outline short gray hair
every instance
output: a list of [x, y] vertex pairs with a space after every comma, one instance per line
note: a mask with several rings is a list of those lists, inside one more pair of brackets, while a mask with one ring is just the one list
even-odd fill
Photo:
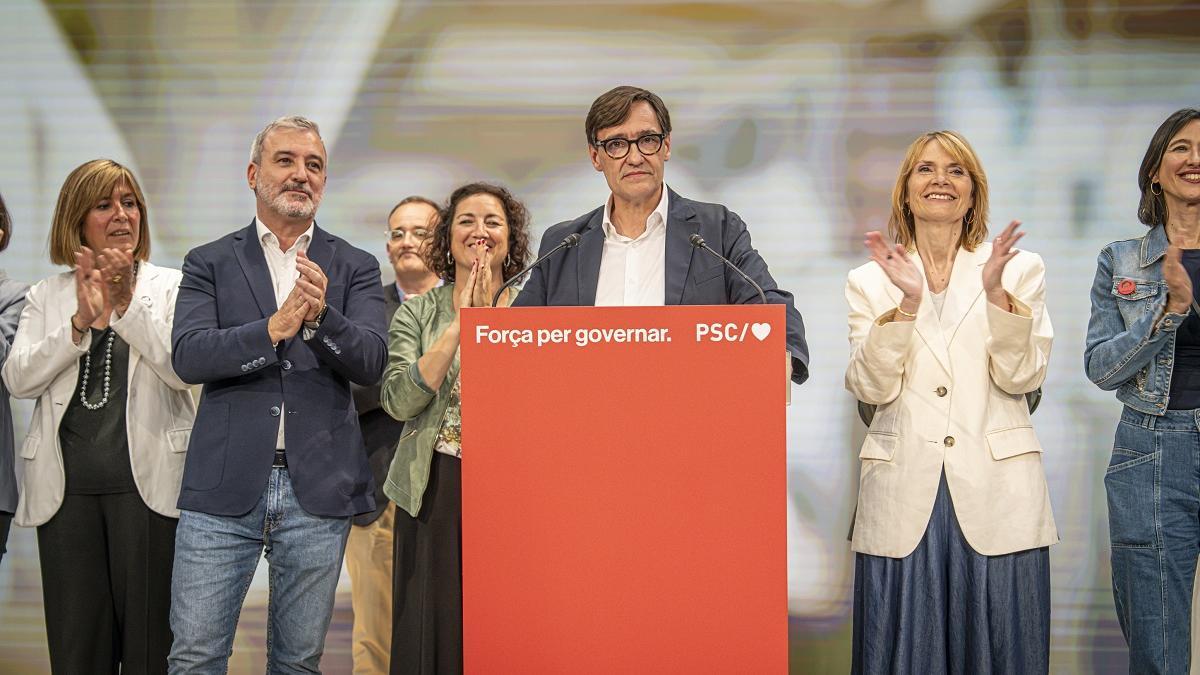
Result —
[[262, 152], [265, 139], [272, 131], [282, 128], [310, 131], [323, 141], [317, 123], [298, 115], [291, 115], [278, 118], [268, 124], [255, 136], [250, 149], [250, 164], [261, 165]]

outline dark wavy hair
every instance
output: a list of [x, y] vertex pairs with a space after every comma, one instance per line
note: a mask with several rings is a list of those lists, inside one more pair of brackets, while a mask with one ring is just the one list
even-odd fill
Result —
[[11, 239], [11, 218], [2, 197], [0, 195], [0, 229], [3, 233], [0, 237], [0, 251], [6, 249]]
[[450, 255], [451, 231], [456, 208], [464, 200], [474, 195], [485, 194], [495, 197], [503, 206], [509, 231], [508, 244], [508, 255], [502, 267], [502, 278], [507, 281], [523, 269], [530, 257], [530, 222], [528, 210], [523, 203], [504, 187], [484, 182], [474, 182], [462, 186], [453, 191], [446, 203], [439, 211], [438, 221], [425, 253], [427, 265], [432, 272], [451, 284], [455, 279], [455, 264]]
[[1192, 121], [1200, 118], [1200, 109], [1186, 108], [1177, 111], [1168, 117], [1159, 127], [1150, 141], [1139, 170], [1138, 181], [1141, 197], [1137, 213], [1139, 221], [1150, 227], [1161, 224], [1165, 225], [1168, 216], [1166, 203], [1160, 187], [1157, 194], [1152, 189], [1157, 182], [1156, 176], [1160, 168], [1162, 159], [1171, 140], [1183, 127]]

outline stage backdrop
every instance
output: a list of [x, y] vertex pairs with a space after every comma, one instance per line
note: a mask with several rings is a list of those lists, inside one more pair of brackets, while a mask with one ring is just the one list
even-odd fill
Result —
[[[846, 541], [855, 495], [861, 424], [841, 383], [847, 352], [843, 283], [847, 270], [863, 261], [861, 234], [885, 227], [891, 186], [904, 148], [918, 132], [949, 127], [965, 133], [981, 156], [991, 182], [993, 232], [1014, 217], [1025, 222], [1025, 246], [1044, 255], [1056, 344], [1037, 425], [1062, 542], [1053, 548], [1053, 672], [1124, 672], [1124, 653], [1110, 594], [1103, 476], [1119, 406], [1082, 376], [1082, 348], [1096, 251], [1106, 242], [1145, 231], [1135, 218], [1137, 165], [1153, 130], [1173, 109], [1200, 104], [1198, 3], [1150, 1], [843, 0], [839, 2], [473, 1], [278, 2], [271, 0], [85, 2], [6, 0], [0, 8], [0, 187], [14, 217], [14, 241], [0, 262], [15, 279], [35, 280], [52, 273], [46, 242], [55, 196], [68, 171], [84, 161], [104, 155], [132, 165], [148, 196], [155, 263], [178, 267], [187, 249], [251, 222], [254, 202], [244, 180], [250, 139], [264, 123], [282, 114], [301, 113], [320, 122], [330, 152], [329, 181], [319, 223], [383, 257], [385, 217], [397, 199], [416, 192], [441, 200], [459, 183], [484, 179], [506, 184], [530, 206], [537, 232], [600, 205], [608, 191], [586, 158], [582, 120], [593, 97], [619, 83], [655, 89], [670, 106], [675, 133], [666, 179], [681, 195], [727, 204], [744, 218], [780, 285], [793, 291], [808, 328], [813, 373], [788, 408], [788, 600], [793, 672], [844, 672], [848, 667], [852, 557]], [[0, 672], [46, 670], [34, 533], [17, 529], [0, 572]], [[263, 582], [258, 582], [245, 612], [235, 668], [261, 670]], [[349, 614], [342, 597], [324, 665], [331, 673], [348, 670]], [[17, 422], [22, 431], [30, 408], [20, 407]]]

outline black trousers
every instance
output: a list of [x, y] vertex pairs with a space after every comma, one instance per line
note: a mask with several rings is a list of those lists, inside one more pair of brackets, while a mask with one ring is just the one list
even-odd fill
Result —
[[414, 518], [402, 510], [396, 513], [393, 573], [393, 629], [390, 670], [391, 675], [460, 675], [463, 671], [462, 631], [461, 502], [461, 461], [436, 451], [433, 457], [429, 481], [418, 517]]
[[56, 675], [95, 674], [165, 674], [172, 638], [169, 622], [171, 574], [177, 520], [152, 512], [137, 493], [98, 495], [66, 495], [58, 512], [46, 523], [37, 528], [48, 645], [52, 670]]
[[11, 524], [14, 514], [5, 512], [0, 512], [0, 562], [2, 562], [3, 558], [7, 551], [6, 546], [9, 535]]

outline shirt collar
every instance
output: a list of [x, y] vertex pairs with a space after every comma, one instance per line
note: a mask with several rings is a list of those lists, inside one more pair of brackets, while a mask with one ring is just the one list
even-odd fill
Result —
[[[256, 216], [255, 220], [256, 232], [260, 243], [265, 247], [273, 247], [279, 251], [279, 244], [278, 239], [274, 233], [270, 231], [260, 219]], [[314, 220], [305, 231], [296, 240], [287, 253], [290, 253], [298, 249], [307, 251], [308, 245], [312, 238], [315, 226]]]
[[[659, 203], [647, 219], [646, 230], [637, 239], [645, 237], [652, 231], [661, 227], [665, 227], [668, 210], [668, 188], [664, 182]], [[611, 219], [611, 211], [613, 199], [611, 194], [609, 199], [605, 202], [602, 225], [604, 233], [606, 239], [623, 236], [616, 231]]]
[[[400, 302], [404, 302], [408, 296], [402, 288], [398, 282], [394, 282], [394, 287], [396, 290], [398, 298]], [[445, 280], [440, 277], [434, 287], [435, 288], [444, 285]]]

